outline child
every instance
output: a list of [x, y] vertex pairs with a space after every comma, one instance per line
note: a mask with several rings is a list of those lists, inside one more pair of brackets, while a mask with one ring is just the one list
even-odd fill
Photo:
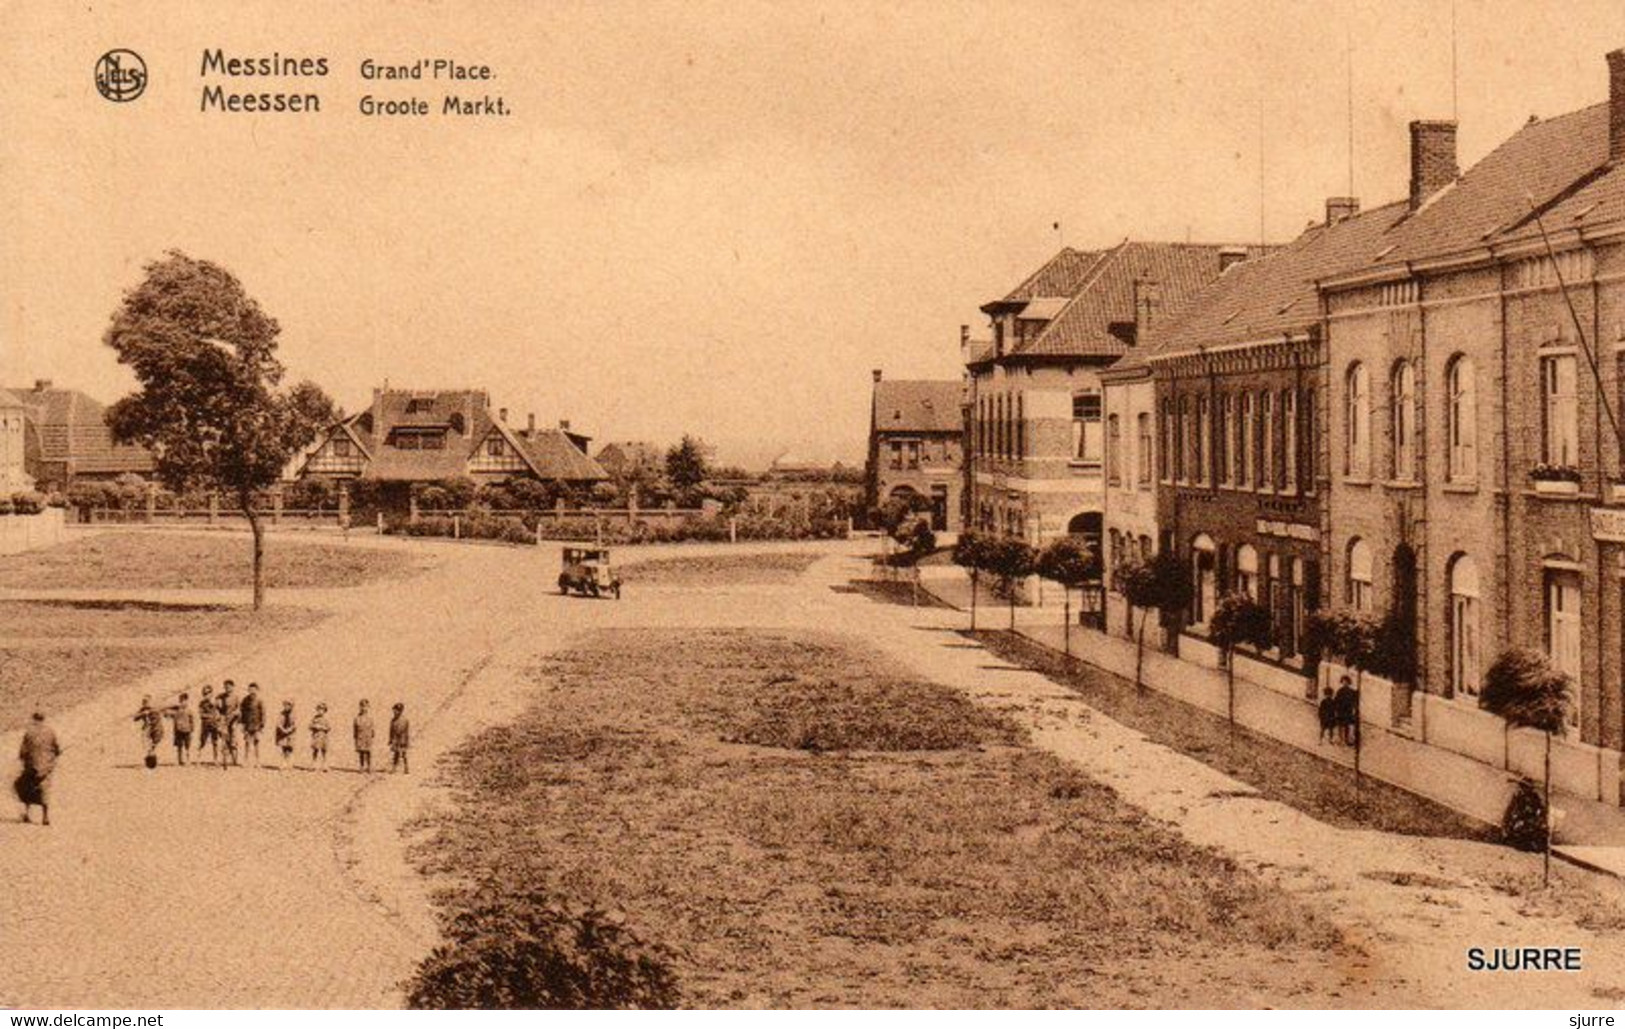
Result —
[[251, 682], [239, 708], [239, 717], [243, 732], [243, 756], [246, 762], [251, 756], [256, 766], [260, 765], [259, 742], [265, 721], [265, 711], [263, 702], [259, 694], [257, 683]]
[[1317, 707], [1320, 730], [1319, 743], [1337, 743], [1337, 711], [1332, 689], [1329, 684], [1323, 687], [1323, 693]]
[[164, 713], [172, 720], [173, 742], [176, 753], [177, 765], [184, 766], [188, 763], [188, 758], [194, 721], [189, 702], [189, 693], [182, 692], [174, 705], [166, 709]]
[[150, 696], [143, 696], [139, 710], [133, 717], [133, 721], [140, 723], [146, 746], [145, 763], [148, 768], [154, 768], [157, 764], [156, 750], [161, 743], [163, 735], [162, 714], [152, 706]]
[[354, 742], [357, 754], [359, 771], [371, 772], [371, 751], [375, 735], [375, 727], [370, 713], [368, 700], [361, 699], [358, 711], [353, 723]]
[[311, 741], [313, 766], [320, 767], [323, 771], [327, 771], [327, 747], [330, 724], [327, 717], [327, 704], [318, 703], [309, 726]]
[[199, 743], [200, 759], [204, 745], [210, 748], [211, 761], [218, 766], [220, 762], [219, 743], [219, 710], [211, 685], [204, 685], [201, 691], [199, 706], [200, 734]]
[[289, 768], [294, 748], [295, 725], [294, 708], [292, 701], [284, 701], [278, 721], [275, 727], [275, 742], [281, 752], [283, 769]]
[[410, 743], [410, 724], [404, 713], [404, 703], [397, 702], [393, 705], [391, 722], [389, 728], [389, 743], [392, 753], [392, 772], [398, 770], [403, 774], [409, 774], [408, 750]]
[[219, 713], [219, 734], [224, 745], [225, 760], [233, 767], [238, 764], [237, 727], [240, 713], [238, 703], [233, 694], [235, 685], [233, 680], [227, 679], [224, 683], [217, 705]]

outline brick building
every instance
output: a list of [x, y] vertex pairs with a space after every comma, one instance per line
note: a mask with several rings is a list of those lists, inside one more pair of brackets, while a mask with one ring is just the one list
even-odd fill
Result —
[[1276, 645], [1260, 656], [1292, 669], [1302, 669], [1306, 617], [1319, 604], [1323, 541], [1327, 532], [1322, 438], [1323, 322], [1315, 280], [1351, 265], [1377, 249], [1373, 241], [1404, 213], [1398, 204], [1361, 214], [1353, 198], [1333, 198], [1327, 202], [1326, 218], [1286, 246], [1266, 256], [1229, 267], [1216, 283], [1154, 333], [1154, 345], [1145, 358], [1153, 377], [1158, 433], [1158, 517], [1162, 547], [1171, 547], [1191, 568], [1194, 595], [1184, 632], [1201, 638], [1221, 596], [1231, 591], [1246, 593], [1267, 607], [1274, 621]]
[[961, 382], [949, 380], [886, 380], [878, 368], [873, 373], [871, 419], [866, 462], [865, 502], [872, 507], [897, 498], [917, 498], [930, 508], [933, 530], [959, 531], [961, 524], [961, 500], [964, 430]]
[[1329, 316], [1333, 531], [1328, 548], [1332, 603], [1387, 614], [1415, 627], [1417, 704], [1396, 705], [1398, 716], [1421, 732], [1460, 731], [1459, 747], [1499, 752], [1500, 723], [1476, 711], [1482, 675], [1499, 652], [1512, 645], [1539, 647], [1579, 686], [1574, 728], [1582, 745], [1562, 752], [1600, 797], [1617, 801], [1625, 716], [1622, 694], [1625, 592], [1625, 496], [1620, 493], [1625, 444], [1618, 428], [1625, 391], [1625, 51], [1609, 54], [1610, 92], [1608, 102], [1527, 125], [1459, 178], [1455, 177], [1454, 126], [1432, 122], [1413, 125], [1412, 198], [1406, 213], [1361, 265], [1322, 283]]
[[82, 391], [57, 387], [50, 380], [37, 380], [32, 387], [7, 389], [24, 407], [23, 441], [26, 471], [40, 489], [64, 491], [77, 481], [90, 480], [110, 481], [128, 473], [148, 478], [155, 468], [151, 453], [141, 447], [116, 444], [106, 420], [106, 407]]
[[1227, 264], [1248, 257], [1248, 248], [1210, 245], [1126, 242], [1102, 251], [1062, 250], [1010, 293], [981, 307], [991, 322], [992, 342], [972, 354], [967, 364], [969, 457], [966, 477], [972, 523], [981, 532], [1022, 539], [1036, 546], [1069, 534], [1102, 544], [1106, 509], [1107, 425], [1101, 372], [1135, 349], [1151, 320], [1179, 306], [1216, 277]]
[[[1106, 427], [1104, 512], [1105, 546], [1103, 552], [1104, 581], [1111, 583], [1116, 572], [1127, 565], [1148, 560], [1154, 555], [1159, 532], [1157, 505], [1155, 388], [1150, 367], [1141, 351], [1132, 352], [1100, 372]], [[1132, 630], [1127, 606], [1120, 593], [1109, 591], [1106, 598], [1106, 627]]]

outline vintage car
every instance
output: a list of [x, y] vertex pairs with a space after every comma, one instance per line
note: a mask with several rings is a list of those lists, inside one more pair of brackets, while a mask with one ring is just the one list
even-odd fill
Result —
[[597, 597], [611, 594], [618, 600], [621, 594], [621, 581], [613, 572], [609, 550], [602, 548], [565, 547], [563, 551], [562, 567], [558, 580], [560, 594], [575, 593], [579, 595]]

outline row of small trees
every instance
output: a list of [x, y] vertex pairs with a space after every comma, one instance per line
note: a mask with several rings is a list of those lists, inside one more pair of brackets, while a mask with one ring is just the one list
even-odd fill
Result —
[[953, 552], [953, 561], [969, 571], [972, 582], [971, 629], [975, 629], [980, 577], [985, 574], [995, 577], [997, 593], [1009, 601], [1011, 629], [1015, 624], [1015, 609], [1019, 582], [1035, 574], [1062, 587], [1065, 649], [1070, 653], [1070, 591], [1101, 580], [1101, 564], [1097, 551], [1069, 538], [1060, 538], [1041, 550], [1015, 539], [990, 538], [973, 532], [961, 534]]

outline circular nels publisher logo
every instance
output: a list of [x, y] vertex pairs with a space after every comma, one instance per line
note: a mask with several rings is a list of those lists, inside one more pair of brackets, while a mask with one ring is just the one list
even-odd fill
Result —
[[129, 49], [113, 49], [102, 55], [98, 60], [95, 67], [96, 87], [101, 96], [112, 102], [123, 103], [135, 100], [145, 91], [148, 78], [145, 62], [140, 55]]

